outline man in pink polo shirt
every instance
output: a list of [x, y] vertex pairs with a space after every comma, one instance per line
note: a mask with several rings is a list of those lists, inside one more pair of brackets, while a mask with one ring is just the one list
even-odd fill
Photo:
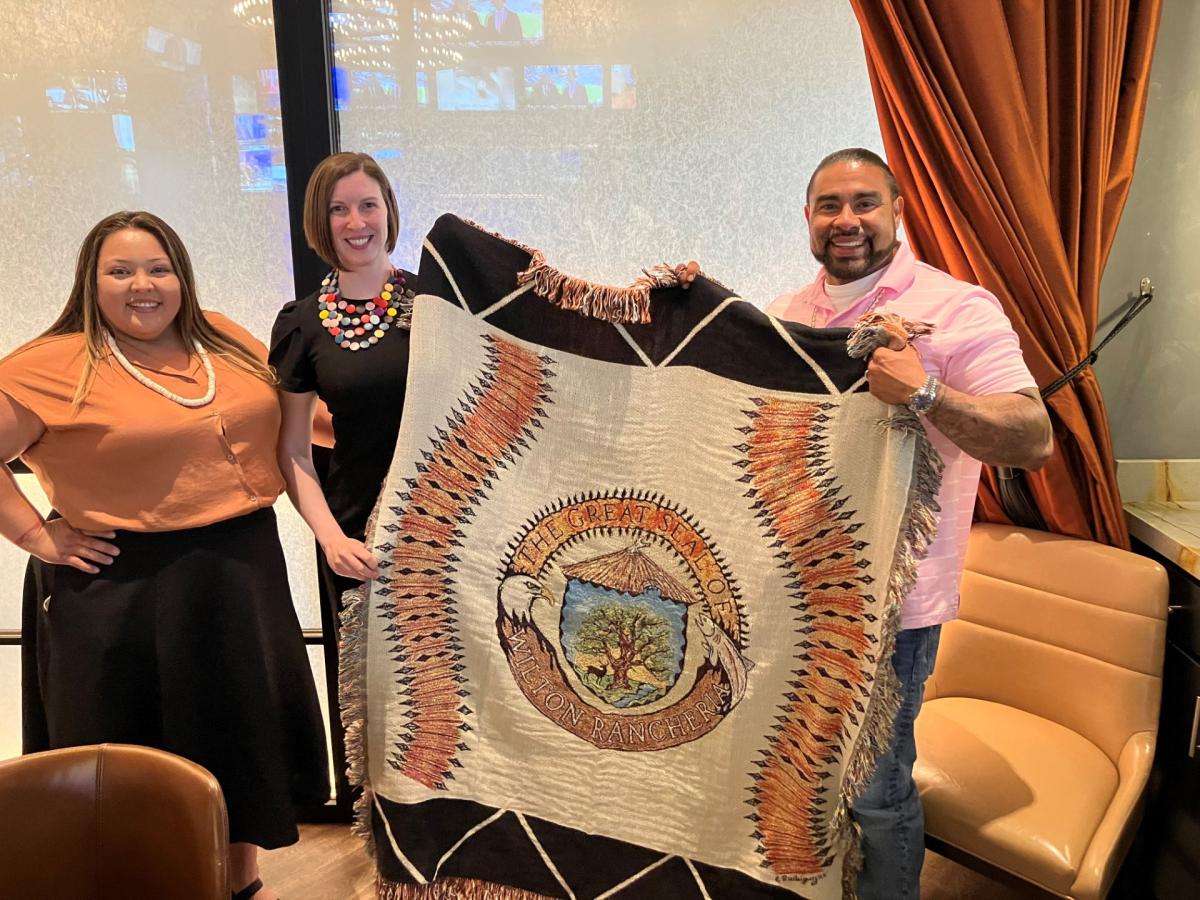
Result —
[[916, 754], [913, 725], [935, 657], [941, 623], [954, 618], [981, 462], [1028, 469], [1041, 468], [1052, 451], [1052, 430], [1035, 383], [1023, 360], [1017, 337], [994, 295], [920, 262], [896, 236], [904, 204], [892, 172], [881, 158], [867, 150], [853, 148], [835, 152], [820, 162], [809, 183], [805, 211], [809, 225], [811, 251], [824, 266], [812, 284], [774, 300], [767, 309], [768, 314], [814, 327], [850, 326], [864, 313], [881, 310], [934, 325], [933, 333], [900, 350], [877, 349], [868, 366], [870, 392], [886, 403], [907, 405], [921, 416], [930, 439], [945, 461], [937, 535], [918, 571], [918, 581], [905, 601], [893, 663], [904, 690], [893, 741], [853, 811], [863, 835], [864, 866], [858, 889], [862, 899], [918, 897], [924, 846], [924, 817], [911, 773]]

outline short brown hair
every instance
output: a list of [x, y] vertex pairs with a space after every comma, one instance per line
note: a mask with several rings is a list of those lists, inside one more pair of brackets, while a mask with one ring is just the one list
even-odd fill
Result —
[[398, 204], [388, 179], [379, 164], [368, 154], [355, 152], [340, 152], [327, 157], [318, 164], [310, 177], [306, 188], [303, 219], [305, 237], [308, 244], [327, 264], [336, 269], [341, 266], [329, 224], [329, 206], [335, 185], [341, 178], [362, 170], [379, 184], [388, 215], [386, 249], [389, 254], [395, 248], [398, 232]]

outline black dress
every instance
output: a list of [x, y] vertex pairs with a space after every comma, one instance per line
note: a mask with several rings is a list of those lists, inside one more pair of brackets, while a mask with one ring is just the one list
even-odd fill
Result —
[[[405, 396], [409, 357], [409, 330], [393, 326], [377, 344], [364, 351], [345, 350], [336, 344], [320, 320], [316, 293], [282, 306], [272, 330], [269, 363], [275, 367], [281, 390], [296, 393], [314, 392], [325, 402], [332, 415], [335, 445], [327, 460], [315, 457], [327, 502], [336, 521], [347, 536], [361, 540], [394, 454]], [[325, 642], [326, 683], [332, 702], [338, 697], [338, 651], [336, 638], [343, 593], [358, 586], [358, 581], [337, 575], [330, 568], [318, 544], [317, 573]], [[344, 766], [344, 731], [336, 715], [330, 724], [338, 805], [348, 811], [349, 789]], [[415, 285], [416, 276], [401, 269], [405, 289]], [[350, 302], [361, 302], [356, 298], [343, 298]]]
[[[317, 292], [283, 306], [272, 330], [269, 362], [277, 372], [282, 390], [295, 393], [315, 392], [327, 405], [332, 415], [335, 444], [323, 488], [331, 511], [346, 535], [360, 540], [394, 453], [404, 400], [409, 357], [409, 332], [393, 326], [376, 345], [362, 351], [345, 350], [336, 344], [318, 317]], [[406, 289], [416, 283], [416, 275], [401, 270]]]

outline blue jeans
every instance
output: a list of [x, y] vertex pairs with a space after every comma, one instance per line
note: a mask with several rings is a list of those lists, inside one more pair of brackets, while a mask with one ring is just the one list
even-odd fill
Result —
[[914, 723], [922, 701], [925, 682], [933, 670], [940, 634], [940, 624], [927, 627], [900, 631], [897, 636], [892, 663], [901, 684], [901, 704], [895, 723], [891, 746], [878, 760], [875, 774], [853, 809], [853, 818], [861, 828], [864, 866], [858, 883], [859, 900], [902, 900], [919, 897], [924, 848], [924, 815], [912, 774], [916, 754]]

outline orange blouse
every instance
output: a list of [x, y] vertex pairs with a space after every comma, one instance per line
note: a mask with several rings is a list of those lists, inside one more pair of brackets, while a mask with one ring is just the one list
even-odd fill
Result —
[[[193, 528], [240, 516], [272, 505], [285, 486], [275, 456], [281, 416], [274, 387], [211, 353], [216, 380], [215, 399], [199, 409], [185, 407], [140, 384], [107, 352], [98, 365], [91, 388], [78, 412], [71, 408], [86, 352], [82, 333], [37, 339], [0, 360], [0, 390], [39, 418], [47, 427], [43, 436], [21, 456], [37, 477], [55, 509], [77, 528], [89, 530], [118, 529], [151, 532]], [[265, 345], [223, 315], [205, 311], [208, 322], [227, 335], [237, 339], [265, 361]], [[199, 359], [189, 377], [140, 367], [153, 380], [178, 394], [185, 379], [207, 384]]]

